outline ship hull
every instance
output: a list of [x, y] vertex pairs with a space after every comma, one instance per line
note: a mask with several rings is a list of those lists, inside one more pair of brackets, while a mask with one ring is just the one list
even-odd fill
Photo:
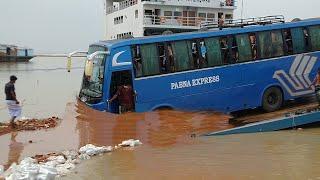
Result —
[[31, 59], [35, 57], [33, 56], [0, 56], [0, 62], [27, 62], [31, 60]]

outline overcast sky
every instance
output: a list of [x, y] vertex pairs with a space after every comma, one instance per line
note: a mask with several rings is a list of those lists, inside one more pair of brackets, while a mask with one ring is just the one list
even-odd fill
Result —
[[[89, 44], [103, 38], [104, 34], [103, 0], [0, 0], [0, 43], [7, 43], [27, 46], [35, 49], [39, 53], [61, 53], [79, 49], [87, 49]], [[296, 17], [304, 18], [319, 17], [320, 13], [318, 9], [320, 6], [320, 0], [264, 0], [244, 0], [243, 17], [248, 17], [270, 15], [281, 14], [285, 15], [286, 19], [290, 20]], [[235, 14], [235, 18], [240, 18], [241, 12], [241, 0], [237, 0], [238, 8]]]

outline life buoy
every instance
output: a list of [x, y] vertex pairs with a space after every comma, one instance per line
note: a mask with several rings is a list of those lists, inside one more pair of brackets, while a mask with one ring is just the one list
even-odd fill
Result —
[[165, 17], [160, 17], [160, 23], [165, 23], [166, 19]]

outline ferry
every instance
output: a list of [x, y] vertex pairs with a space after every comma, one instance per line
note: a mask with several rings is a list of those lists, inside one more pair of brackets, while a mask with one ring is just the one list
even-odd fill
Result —
[[109, 99], [116, 93], [117, 87], [123, 84], [124, 79], [129, 79], [135, 93], [135, 112], [141, 112], [150, 111], [161, 108], [168, 108], [188, 110], [211, 110], [223, 112], [230, 112], [261, 107], [267, 112], [271, 112], [281, 108], [284, 102], [309, 95], [314, 92], [314, 87], [310, 85], [320, 65], [319, 59], [320, 41], [320, 19], [303, 20], [295, 22], [284, 22], [283, 16], [270, 16], [265, 17], [231, 21], [225, 24], [213, 23], [214, 28], [206, 31], [183, 33], [119, 40], [100, 41], [89, 46], [88, 58], [86, 62], [85, 71], [79, 96], [80, 100], [95, 109], [115, 113], [120, 113], [118, 102], [107, 103]]
[[154, 35], [196, 31], [201, 29], [201, 24], [216, 23], [226, 21], [233, 19], [234, 10], [237, 8], [235, 0], [106, 0], [105, 7], [105, 39], [111, 40], [116, 39], [120, 39], [132, 37], [138, 37]]
[[0, 62], [27, 62], [34, 57], [34, 50], [29, 48], [21, 47], [19, 47], [15, 45], [0, 44]]

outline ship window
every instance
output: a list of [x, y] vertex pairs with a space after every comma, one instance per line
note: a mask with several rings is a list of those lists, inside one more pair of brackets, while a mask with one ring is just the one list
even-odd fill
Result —
[[198, 17], [205, 18], [206, 18], [206, 13], [198, 13]]
[[320, 26], [310, 26], [312, 27], [308, 27], [309, 35], [310, 43], [311, 47], [311, 51], [315, 51], [320, 50]]
[[302, 28], [293, 28], [289, 31], [291, 32], [292, 43], [291, 41], [292, 45], [293, 53], [301, 53], [305, 52], [306, 48], [306, 41], [303, 30]]
[[158, 50], [156, 44], [144, 44], [146, 45], [141, 45], [141, 50], [142, 64], [142, 68], [143, 76], [147, 76], [159, 74], [160, 72], [159, 65]]
[[276, 31], [272, 31], [271, 34], [272, 51], [272, 57], [277, 57], [282, 56], [284, 55], [283, 46], [284, 48], [283, 43], [283, 39], [282, 34], [280, 30]]
[[205, 39], [205, 42], [207, 50], [207, 56], [208, 66], [212, 67], [213, 66], [218, 66], [223, 64], [221, 53], [221, 50], [219, 38], [207, 38], [209, 39]]
[[270, 32], [260, 32], [258, 33], [257, 34], [257, 42], [258, 50], [258, 54], [260, 58], [270, 58], [271, 56], [272, 46], [271, 41]]
[[232, 19], [233, 18], [232, 14], [226, 14], [225, 17], [225, 19]]
[[172, 14], [172, 11], [164, 11], [164, 16], [170, 16], [171, 18]]
[[214, 19], [215, 18], [215, 14], [213, 13], [208, 13], [207, 16], [207, 18]]
[[182, 12], [176, 11], [174, 11], [174, 15], [175, 17], [179, 17], [182, 16]]
[[135, 10], [135, 18], [138, 18], [138, 10]]
[[247, 61], [251, 60], [252, 56], [252, 51], [250, 42], [248, 34], [240, 34], [242, 35], [237, 35], [236, 38], [239, 54], [238, 61], [241, 62]]
[[192, 66], [190, 65], [193, 64], [189, 61], [193, 58], [192, 57], [191, 51], [188, 50], [191, 48], [189, 43], [186, 42], [188, 41], [175, 41], [177, 42], [172, 42], [172, 46], [174, 58], [175, 62], [174, 63], [176, 72], [177, 71], [182, 71], [191, 69]]

